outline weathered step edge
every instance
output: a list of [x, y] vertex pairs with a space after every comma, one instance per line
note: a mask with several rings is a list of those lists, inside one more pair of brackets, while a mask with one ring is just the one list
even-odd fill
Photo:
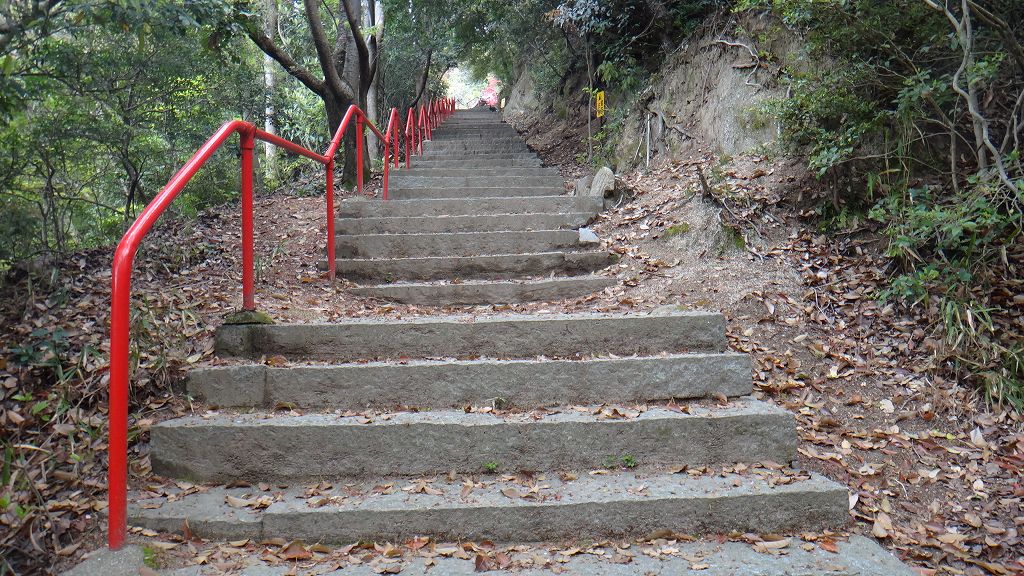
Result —
[[724, 317], [718, 312], [692, 311], [670, 307], [645, 314], [512, 315], [488, 317], [435, 317], [398, 321], [348, 320], [327, 324], [224, 325], [216, 330], [215, 347], [218, 355], [257, 358], [266, 354], [279, 354], [290, 360], [302, 358], [346, 360], [384, 358], [426, 358], [449, 357], [531, 358], [535, 356], [574, 357], [581, 355], [643, 355], [689, 351], [722, 352], [727, 346]]
[[[627, 472], [606, 475], [586, 476], [560, 486], [562, 497], [543, 500], [512, 499], [498, 492], [503, 483], [488, 487], [486, 494], [472, 493], [460, 499], [461, 483], [440, 481], [428, 485], [445, 495], [410, 493], [399, 490], [405, 483], [397, 483], [394, 494], [375, 496], [362, 501], [341, 496], [342, 503], [310, 507], [299, 488], [284, 492], [284, 499], [259, 512], [228, 507], [224, 502], [228, 493], [238, 499], [254, 492], [250, 489], [216, 489], [188, 496], [155, 509], [133, 503], [128, 511], [131, 525], [177, 533], [187, 524], [195, 536], [224, 539], [265, 538], [301, 539], [309, 542], [400, 541], [416, 536], [429, 536], [438, 540], [490, 540], [502, 542], [564, 541], [580, 538], [643, 537], [661, 529], [693, 535], [735, 532], [766, 533], [791, 533], [841, 529], [848, 521], [848, 493], [846, 488], [814, 473], [807, 479], [777, 485], [752, 475], [727, 475], [692, 478], [680, 474], [638, 478]], [[521, 493], [527, 489], [508, 483], [509, 487]]]
[[435, 199], [452, 198], [497, 198], [538, 196], [536, 197], [556, 196], [565, 192], [564, 188], [560, 185], [552, 186], [497, 187], [428, 188], [399, 188], [389, 192], [389, 198], [395, 200]]
[[478, 305], [540, 301], [554, 301], [585, 296], [615, 285], [619, 282], [613, 277], [582, 275], [531, 281], [502, 282], [472, 281], [468, 282], [436, 284], [422, 283], [385, 284], [352, 288], [348, 291], [357, 295], [382, 299], [390, 301], [428, 306], [447, 306]]
[[385, 217], [335, 218], [335, 224], [338, 234], [386, 234], [474, 232], [575, 229], [585, 225], [594, 218], [594, 214], [581, 212], [566, 212], [560, 213], [494, 214], [454, 216]]
[[691, 466], [768, 461], [787, 463], [796, 458], [796, 434], [792, 413], [773, 405], [743, 397], [724, 406], [690, 406], [690, 414], [654, 407], [631, 419], [605, 419], [590, 410], [504, 417], [453, 410], [395, 413], [384, 419], [318, 414], [270, 417], [266, 414], [223, 414], [177, 418], [151, 426], [150, 456], [154, 473], [193, 482], [246, 482], [303, 481], [334, 477], [360, 478], [479, 472], [485, 462], [496, 462], [513, 471], [589, 470], [602, 467], [607, 460], [630, 456], [640, 466], [686, 465]]
[[346, 199], [341, 202], [337, 214], [339, 218], [380, 217], [378, 218], [436, 216], [443, 217], [514, 214], [582, 212], [596, 214], [603, 209], [603, 199], [594, 197], [557, 196], [541, 197], [467, 198], [445, 199], [392, 200], [386, 202], [358, 199]]
[[512, 252], [516, 253], [549, 252], [563, 249], [570, 250], [581, 247], [578, 231], [570, 230], [538, 230], [532, 231], [444, 232], [428, 233], [336, 235], [336, 253], [339, 258], [388, 258], [472, 256]]
[[[336, 269], [339, 276], [350, 280], [376, 282], [450, 280], [454, 278], [469, 279], [507, 279], [510, 275], [521, 276], [536, 276], [553, 274], [566, 275], [586, 274], [606, 267], [616, 260], [618, 256], [602, 251], [568, 252], [559, 251], [554, 252], [468, 256], [374, 259], [336, 259]], [[320, 262], [321, 269], [326, 269], [326, 263]]]
[[586, 360], [484, 360], [437, 362], [414, 361], [404, 364], [381, 363], [280, 367], [257, 365], [224, 366], [196, 369], [188, 373], [187, 392], [214, 406], [274, 408], [283, 404], [304, 409], [396, 409], [411, 405], [423, 408], [446, 408], [495, 404], [527, 409], [563, 404], [634, 403], [674, 399], [707, 398], [720, 394], [731, 398], [752, 393], [750, 358], [743, 354], [725, 353]]

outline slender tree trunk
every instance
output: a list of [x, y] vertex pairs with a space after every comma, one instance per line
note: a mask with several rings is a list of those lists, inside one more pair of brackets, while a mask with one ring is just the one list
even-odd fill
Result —
[[[273, 102], [274, 93], [276, 88], [276, 66], [272, 57], [264, 52], [263, 58], [264, 96], [265, 107], [264, 114], [264, 130], [271, 134], [276, 134], [275, 113]], [[277, 32], [278, 24], [278, 17], [277, 0], [264, 0], [265, 15], [264, 26], [264, 32], [269, 38], [274, 38]], [[264, 143], [265, 169], [264, 174], [271, 180], [277, 177], [277, 151], [275, 146], [270, 143]]]
[[[345, 57], [343, 69], [339, 71], [342, 78], [348, 85], [355, 88], [357, 101], [353, 103], [363, 110], [367, 111], [367, 95], [369, 86], [363, 82], [360, 67], [360, 60], [358, 54], [357, 42], [351, 30], [339, 16], [340, 25], [339, 34], [344, 34]], [[346, 131], [344, 140], [346, 149], [345, 168], [345, 178], [354, 182], [356, 175], [356, 143], [357, 139], [355, 121]], [[361, 1], [349, 4], [355, 12], [352, 16], [356, 23], [363, 22]], [[364, 179], [368, 178], [371, 166], [366, 151], [364, 132], [363, 137], [364, 149], [363, 164]], [[338, 13], [344, 14], [344, 6]], [[343, 105], [347, 108], [348, 104]]]
[[[362, 0], [363, 18], [363, 26], [368, 29], [375, 27], [374, 36], [380, 35], [379, 29], [383, 24], [383, 14], [380, 0]], [[369, 119], [376, 125], [383, 130], [382, 118], [378, 110], [379, 72], [371, 79], [367, 95], [366, 112]], [[373, 165], [378, 155], [379, 140], [372, 131], [367, 131], [366, 138], [366, 156], [369, 163]], [[376, 59], [379, 51], [375, 42], [370, 48], [370, 60]]]
[[432, 58], [433, 49], [428, 49], [426, 56], [426, 59], [420, 79], [416, 96], [411, 105], [414, 109], [418, 105], [425, 91], [429, 78], [429, 74]]

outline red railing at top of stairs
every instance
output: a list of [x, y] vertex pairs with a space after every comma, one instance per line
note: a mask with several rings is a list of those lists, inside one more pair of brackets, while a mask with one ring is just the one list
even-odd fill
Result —
[[[239, 134], [241, 153], [241, 203], [242, 297], [244, 310], [255, 310], [253, 194], [253, 153], [256, 139], [264, 141], [324, 165], [327, 214], [327, 242], [328, 276], [332, 281], [335, 276], [334, 200], [334, 162], [343, 137], [353, 117], [356, 121], [357, 190], [362, 193], [363, 177], [363, 134], [367, 126], [384, 143], [383, 199], [387, 199], [390, 158], [398, 167], [399, 157], [398, 135], [401, 128], [397, 109], [392, 109], [386, 134], [382, 134], [357, 106], [349, 107], [326, 152], [322, 155], [260, 129], [248, 122], [233, 120], [222, 125], [172, 177], [167, 184], [142, 211], [124, 235], [115, 250], [112, 265], [109, 383], [108, 547], [118, 550], [125, 542], [127, 524], [127, 474], [131, 279], [134, 259], [142, 240], [194, 175], [233, 134]], [[452, 98], [431, 102], [424, 120], [435, 126], [454, 112], [455, 103]], [[410, 136], [409, 128], [412, 117], [406, 122], [406, 138]], [[419, 139], [421, 154], [423, 133], [413, 135]]]

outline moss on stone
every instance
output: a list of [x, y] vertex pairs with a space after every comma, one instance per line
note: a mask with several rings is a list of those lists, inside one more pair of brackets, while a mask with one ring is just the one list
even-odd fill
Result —
[[275, 324], [274, 320], [266, 313], [254, 310], [251, 311], [244, 310], [230, 313], [225, 320], [225, 324], [232, 325], [263, 324]]

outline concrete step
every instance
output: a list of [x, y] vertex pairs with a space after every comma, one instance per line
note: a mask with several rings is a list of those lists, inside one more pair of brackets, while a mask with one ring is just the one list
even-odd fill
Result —
[[413, 167], [407, 170], [403, 169], [390, 172], [390, 182], [402, 181], [407, 178], [432, 177], [476, 177], [485, 178], [508, 177], [531, 177], [544, 176], [557, 177], [563, 180], [569, 179], [562, 176], [556, 169], [549, 167], [510, 167], [486, 169], [482, 168], [472, 169], [437, 169]]
[[654, 406], [632, 418], [603, 418], [608, 408], [585, 406], [554, 413], [493, 414], [468, 413], [460, 409], [347, 416], [330, 414], [277, 415], [255, 412], [210, 414], [178, 418], [154, 424], [150, 429], [150, 459], [154, 473], [191, 482], [301, 482], [326, 478], [364, 478], [442, 474], [480, 474], [485, 462], [497, 462], [506, 472], [570, 470], [586, 472], [623, 459], [635, 466], [699, 466], [762, 462], [787, 463], [796, 458], [796, 434], [792, 413], [780, 407], [748, 398], [732, 400], [727, 406], [691, 404], [687, 413]]
[[446, 142], [460, 140], [485, 139], [522, 139], [520, 134], [512, 128], [506, 125], [498, 124], [497, 125], [455, 126], [447, 127], [441, 130], [434, 131], [430, 140], [425, 140], [425, 142]]
[[340, 218], [370, 218], [460, 216], [549, 213], [583, 213], [596, 214], [602, 210], [603, 202], [602, 198], [562, 196], [539, 197], [471, 198], [403, 200], [391, 200], [387, 201], [359, 199], [348, 199], [341, 201], [335, 214]]
[[413, 163], [414, 168], [425, 168], [436, 169], [453, 168], [457, 169], [476, 168], [534, 167], [542, 167], [542, 161], [537, 157], [528, 158], [493, 158], [455, 159], [433, 158], [417, 157]]
[[389, 191], [405, 190], [453, 188], [459, 189], [464, 188], [470, 189], [481, 188], [511, 186], [515, 189], [533, 187], [549, 187], [564, 191], [565, 178], [555, 175], [530, 176], [522, 175], [518, 176], [490, 177], [486, 176], [446, 176], [442, 177], [412, 176], [404, 177], [396, 181], [392, 180], [389, 184]]
[[449, 152], [456, 151], [496, 151], [501, 150], [530, 151], [525, 142], [517, 136], [495, 136], [486, 140], [472, 139], [434, 140], [425, 142], [423, 147], [427, 155], [441, 151]]
[[471, 160], [484, 159], [537, 159], [538, 157], [535, 153], [528, 151], [523, 152], [517, 151], [495, 151], [483, 149], [485, 150], [455, 151], [436, 151], [425, 154], [419, 158], [423, 161], [455, 159]]
[[335, 225], [339, 234], [394, 234], [417, 233], [503, 231], [510, 230], [544, 230], [575, 229], [585, 225], [594, 217], [593, 213], [571, 212], [570, 213], [510, 214], [499, 214], [452, 216], [390, 217], [380, 218], [371, 217], [357, 218], [336, 218]]
[[386, 234], [350, 235], [336, 235], [336, 253], [339, 258], [394, 258], [491, 255], [511, 252], [516, 253], [547, 252], [563, 249], [573, 249], [581, 246], [578, 232], [574, 230], [543, 230], [539, 231], [519, 231]]
[[440, 198], [465, 198], [555, 196], [565, 193], [565, 189], [560, 185], [555, 186], [546, 185], [544, 186], [501, 186], [479, 187], [445, 188], [398, 188], [389, 190], [389, 200], [402, 200]]
[[618, 283], [615, 277], [589, 276], [580, 276], [521, 281], [473, 281], [454, 283], [408, 283], [367, 286], [349, 289], [352, 294], [404, 303], [434, 306], [501, 304], [540, 301], [554, 301], [585, 296], [605, 289]]
[[[612, 258], [606, 251], [586, 252], [557, 252], [460, 257], [440, 257], [393, 259], [336, 259], [336, 269], [338, 276], [360, 282], [424, 281], [459, 278], [464, 279], [506, 279], [511, 276], [575, 275], [588, 273], [604, 268], [612, 263]], [[321, 262], [321, 269], [326, 269], [326, 265]]]
[[494, 157], [498, 155], [520, 155], [537, 157], [525, 144], [509, 145], [495, 145], [488, 141], [473, 142], [459, 141], [454, 141], [452, 145], [447, 144], [441, 147], [426, 147], [423, 155], [414, 158], [432, 159], [441, 158], [461, 158], [465, 159]]
[[[144, 528], [179, 533], [186, 524], [195, 536], [205, 538], [302, 540], [308, 542], [350, 543], [360, 541], [401, 542], [422, 535], [438, 541], [481, 541], [516, 542], [598, 540], [609, 538], [642, 538], [659, 531], [692, 534], [819, 532], [843, 527], [847, 521], [848, 494], [846, 488], [816, 474], [802, 474], [789, 471], [768, 471], [759, 468], [750, 473], [691, 476], [687, 474], [616, 472], [598, 475], [581, 474], [575, 481], [549, 475], [535, 482], [535, 489], [499, 476], [490, 475], [467, 480], [427, 479], [421, 482], [383, 479], [320, 490], [310, 496], [302, 486], [264, 492], [256, 488], [216, 488], [175, 498], [140, 498], [146, 494], [132, 494], [129, 523]], [[234, 508], [225, 503], [229, 496], [249, 501], [264, 496], [275, 500], [266, 509]], [[830, 570], [798, 574], [840, 574]], [[744, 570], [729, 574], [766, 574]]]
[[190, 370], [187, 383], [188, 393], [217, 407], [273, 409], [284, 404], [302, 409], [395, 410], [410, 406], [431, 409], [498, 404], [511, 408], [530, 409], [561, 404], [638, 403], [675, 399], [710, 398], [717, 394], [733, 397], [752, 393], [750, 359], [745, 355], [729, 353], [675, 354], [661, 356], [578, 360], [523, 360], [410, 361], [403, 363], [372, 362], [367, 364], [271, 366], [261, 364], [220, 366]]
[[[538, 543], [534, 546], [519, 544], [497, 548], [493, 554], [483, 550], [484, 566], [498, 564], [496, 551], [509, 558], [514, 571], [498, 572], [518, 576], [550, 576], [555, 573], [565, 576], [617, 576], [698, 574], [690, 568], [696, 566], [700, 576], [728, 576], [745, 575], [770, 576], [920, 576], [920, 572], [911, 570], [873, 540], [859, 535], [837, 538], [829, 549], [793, 537], [781, 554], [761, 552], [749, 543], [711, 538], [679, 542], [674, 540], [669, 547], [653, 544], [622, 548], [611, 545], [596, 545], [588, 549], [594, 552], [573, 554], [563, 542]], [[350, 559], [342, 571], [330, 572], [328, 576], [377, 576], [383, 570], [401, 569], [402, 576], [478, 576], [476, 554], [465, 553], [456, 543], [436, 546], [444, 554], [433, 556], [406, 553], [403, 558], [377, 559], [368, 563], [353, 549], [350, 556], [342, 555], [341, 560]], [[251, 562], [231, 573], [237, 576], [290, 576], [291, 564], [274, 567], [267, 566], [263, 561], [252, 558]], [[159, 571], [157, 576], [204, 576], [203, 566], [192, 566], [171, 571]], [[102, 570], [68, 573], [63, 576], [89, 576], [110, 573]], [[122, 554], [104, 552], [90, 557], [89, 563], [100, 561], [103, 554]], [[144, 566], [142, 549], [137, 549], [138, 567]]]
[[567, 357], [614, 355], [642, 355], [683, 352], [721, 352], [726, 349], [725, 320], [721, 313], [683, 310], [672, 306], [645, 313], [623, 314], [572, 314], [473, 316], [436, 316], [397, 321], [347, 320], [326, 324], [224, 325], [216, 330], [215, 342], [218, 355], [258, 358], [264, 355], [282, 355], [289, 360], [311, 359], [335, 361], [396, 358], [532, 358], [536, 356]]

